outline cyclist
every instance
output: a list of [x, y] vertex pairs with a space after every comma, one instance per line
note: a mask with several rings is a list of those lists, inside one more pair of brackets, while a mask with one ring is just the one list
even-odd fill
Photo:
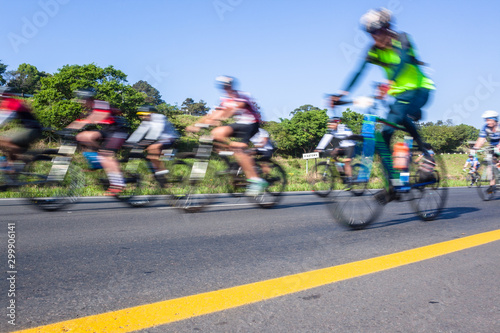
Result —
[[87, 110], [91, 110], [88, 116], [83, 119], [78, 119], [67, 126], [67, 129], [77, 130], [81, 129], [87, 125], [93, 124], [102, 126], [102, 130], [89, 130], [80, 132], [76, 137], [77, 141], [90, 148], [98, 151], [99, 161], [106, 173], [110, 184], [110, 186], [106, 192], [107, 195], [116, 195], [122, 192], [125, 186], [125, 182], [118, 162], [115, 156], [117, 151], [121, 148], [128, 135], [127, 130], [127, 126], [123, 118], [119, 116], [119, 110], [111, 108], [108, 102], [95, 99], [95, 91], [90, 89], [76, 91], [76, 95]]
[[[221, 104], [210, 114], [202, 118], [195, 126], [191, 126], [186, 129], [189, 131], [199, 131], [199, 124], [207, 124], [216, 126], [220, 125], [220, 120], [234, 118], [236, 122], [229, 125], [216, 127], [211, 133], [214, 140], [229, 144], [234, 151], [235, 158], [242, 168], [249, 182], [247, 189], [246, 194], [250, 196], [255, 196], [264, 191], [268, 184], [265, 180], [259, 177], [255, 169], [255, 164], [252, 156], [247, 152], [248, 144], [251, 138], [258, 132], [261, 120], [260, 114], [249, 97], [236, 89], [236, 79], [229, 76], [220, 76], [216, 78], [216, 86], [223, 91], [224, 97], [221, 98]], [[232, 137], [242, 140], [238, 142], [228, 140]]]
[[[498, 121], [499, 116], [498, 112], [492, 110], [488, 110], [483, 113], [482, 118], [484, 118], [486, 123], [481, 130], [478, 138], [473, 148], [475, 150], [480, 149], [484, 144], [489, 137], [490, 141], [490, 145], [500, 150], [500, 127]], [[493, 175], [488, 175], [491, 177], [490, 184], [489, 188], [487, 190], [488, 194], [494, 192], [496, 187], [496, 176], [498, 169], [493, 166]], [[498, 154], [495, 154], [494, 158], [498, 158]], [[494, 165], [498, 163], [494, 161]]]
[[268, 132], [262, 128], [259, 128], [259, 130], [250, 140], [253, 144], [256, 149], [257, 153], [260, 157], [260, 160], [270, 160], [276, 148], [275, 148]]
[[18, 158], [17, 155], [26, 152], [31, 144], [42, 136], [42, 126], [36, 118], [30, 108], [20, 100], [13, 97], [10, 88], [6, 87], [0, 87], [0, 128], [17, 119], [23, 128], [7, 136], [0, 136], [0, 149], [4, 151], [6, 155], [8, 163], [11, 165]]
[[167, 172], [163, 164], [160, 160], [160, 157], [162, 150], [170, 148], [180, 136], [173, 126], [168, 120], [166, 116], [158, 112], [157, 109], [152, 106], [143, 106], [138, 109], [137, 114], [141, 120], [139, 127], [134, 131], [126, 141], [127, 144], [136, 144], [145, 148], [147, 152], [147, 157], [151, 162], [155, 171], [155, 176], [157, 177]]
[[[429, 155], [413, 121], [421, 120], [422, 114], [421, 108], [428, 102], [431, 91], [435, 89], [434, 84], [422, 71], [420, 67], [423, 63], [419, 61], [409, 36], [405, 33], [392, 31], [391, 26], [392, 15], [389, 10], [382, 8], [375, 10], [369, 10], [361, 19], [362, 28], [370, 34], [374, 41], [360, 67], [345, 87], [336, 95], [331, 98], [332, 107], [334, 102], [340, 100], [343, 96], [347, 95], [356, 83], [368, 64], [378, 65], [384, 69], [390, 88], [387, 93], [394, 97], [395, 101], [390, 105], [390, 110], [387, 117], [388, 121], [404, 126], [413, 137], [415, 141], [427, 157]], [[394, 129], [386, 124], [382, 131], [387, 148], [390, 149], [390, 144]]]
[[476, 156], [472, 155], [474, 154], [469, 154], [469, 156], [465, 163], [463, 167], [463, 171], [466, 171], [467, 166], [470, 164], [470, 168], [472, 173], [477, 172], [481, 164], [480, 163]]
[[331, 154], [334, 157], [339, 156], [343, 156], [344, 167], [345, 173], [348, 178], [352, 177], [351, 161], [354, 154], [355, 142], [351, 140], [347, 140], [346, 138], [354, 134], [345, 124], [341, 124], [341, 119], [338, 117], [333, 117], [328, 120], [328, 131], [319, 142], [314, 152], [323, 152], [329, 144], [334, 140], [333, 146], [335, 147]]

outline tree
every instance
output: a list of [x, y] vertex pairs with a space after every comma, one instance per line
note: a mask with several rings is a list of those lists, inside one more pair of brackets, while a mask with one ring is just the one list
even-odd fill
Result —
[[161, 96], [158, 90], [152, 86], [146, 81], [141, 80], [137, 82], [131, 87], [133, 88], [137, 91], [145, 94], [145, 102], [146, 104], [156, 106], [165, 103], [161, 98]]
[[115, 69], [112, 65], [105, 68], [98, 67], [94, 64], [86, 65], [65, 65], [54, 75], [42, 78], [40, 90], [34, 95], [33, 106], [38, 117], [44, 126], [49, 127], [61, 128], [66, 126], [71, 122], [79, 117], [82, 112], [82, 107], [74, 98], [74, 91], [79, 89], [93, 87], [97, 92], [96, 98], [107, 101], [115, 107], [119, 108], [131, 123], [136, 117], [136, 111], [138, 107], [144, 103], [144, 95], [133, 89], [130, 85], [126, 84], [126, 76], [122, 71]]
[[7, 65], [4, 64], [0, 62], [0, 85], [4, 85], [6, 82], [6, 81], [3, 77], [3, 75], [5, 72], [7, 68]]
[[165, 103], [163, 103], [161, 104], [156, 106], [157, 110], [161, 113], [165, 114], [168, 117], [170, 117], [181, 114], [182, 112], [178, 107], [177, 105], [173, 105]]
[[342, 123], [344, 124], [352, 130], [354, 134], [360, 134], [361, 132], [363, 120], [364, 115], [353, 111], [349, 108], [347, 108], [342, 114]]
[[182, 104], [181, 106], [181, 110], [184, 114], [198, 116], [202, 116], [207, 114], [210, 110], [210, 108], [206, 106], [206, 102], [202, 100], [196, 103], [194, 101], [192, 98], [186, 98]]
[[278, 149], [288, 155], [299, 156], [300, 154], [309, 152], [313, 150], [321, 138], [326, 132], [328, 117], [326, 111], [310, 105], [304, 105], [291, 112], [292, 119], [282, 119], [279, 127], [274, 122], [269, 122], [268, 128], [278, 147]]
[[10, 71], [6, 73], [8, 80], [7, 86], [11, 87], [17, 92], [23, 94], [33, 94], [40, 89], [41, 84], [40, 82], [42, 78], [49, 76], [47, 73], [38, 71], [37, 67], [29, 64], [24, 63], [19, 65], [18, 69], [14, 71]]

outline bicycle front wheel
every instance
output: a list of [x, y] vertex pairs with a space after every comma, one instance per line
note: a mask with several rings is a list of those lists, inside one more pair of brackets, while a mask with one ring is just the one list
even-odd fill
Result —
[[323, 198], [327, 197], [335, 186], [335, 180], [339, 181], [339, 178], [334, 176], [333, 170], [331, 166], [328, 162], [321, 162], [311, 168], [311, 170], [307, 176], [307, 181], [312, 192], [316, 195]]
[[442, 212], [446, 203], [448, 195], [448, 188], [446, 176], [447, 174], [444, 160], [438, 156], [435, 156], [436, 166], [432, 172], [427, 172], [420, 169], [416, 171], [415, 183], [412, 186], [410, 203], [417, 216], [424, 221], [430, 221], [436, 219]]
[[492, 167], [494, 166], [486, 166], [488, 167], [484, 168], [479, 179], [478, 179], [476, 183], [476, 187], [479, 197], [484, 201], [488, 201], [492, 200], [495, 194], [495, 191], [491, 191], [490, 186], [490, 182], [493, 176]]

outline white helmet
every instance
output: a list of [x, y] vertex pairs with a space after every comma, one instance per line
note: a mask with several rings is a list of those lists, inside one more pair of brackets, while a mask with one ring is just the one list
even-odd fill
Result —
[[497, 122], [498, 120], [498, 116], [499, 116], [498, 112], [497, 112], [493, 110], [487, 110], [482, 114], [482, 118], [488, 119], [491, 118], [496, 120]]
[[385, 28], [389, 28], [390, 26], [392, 15], [391, 11], [385, 8], [381, 8], [376, 10], [372, 9], [370, 10], [362, 16], [360, 20], [360, 24], [362, 25], [363, 29], [369, 33], [374, 33], [379, 30]]

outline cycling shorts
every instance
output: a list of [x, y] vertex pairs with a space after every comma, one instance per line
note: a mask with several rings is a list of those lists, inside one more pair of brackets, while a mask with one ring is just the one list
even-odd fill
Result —
[[233, 132], [231, 136], [242, 140], [240, 141], [246, 144], [248, 144], [249, 143], [251, 138], [259, 131], [259, 123], [243, 124], [238, 123], [233, 123], [228, 126], [232, 128]]
[[128, 137], [128, 133], [122, 130], [108, 130], [102, 131], [102, 130], [98, 132], [100, 132], [102, 136], [103, 140], [100, 149], [105, 150], [111, 151], [115, 152], [119, 150], [124, 143]]
[[42, 130], [35, 128], [23, 128], [7, 136], [12, 144], [16, 145], [26, 150], [28, 149], [31, 144], [42, 136]]

